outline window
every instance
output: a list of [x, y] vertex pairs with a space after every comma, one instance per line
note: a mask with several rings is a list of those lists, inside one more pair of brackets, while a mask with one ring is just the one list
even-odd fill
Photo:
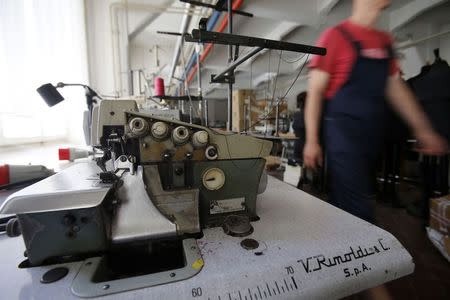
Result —
[[84, 91], [80, 88], [69, 87], [59, 90], [66, 100], [54, 107], [49, 108], [36, 92], [36, 88], [45, 83], [55, 84], [60, 81], [64, 82], [87, 83], [87, 56], [84, 13], [84, 0], [0, 0], [0, 146], [5, 145], [32, 142], [39, 142], [58, 139], [74, 142], [83, 142], [82, 123], [82, 114], [85, 107]]

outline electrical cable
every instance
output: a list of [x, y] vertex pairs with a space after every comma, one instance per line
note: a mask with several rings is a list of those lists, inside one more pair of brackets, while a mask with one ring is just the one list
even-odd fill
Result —
[[269, 50], [268, 64], [267, 79], [267, 83], [265, 91], [265, 98], [268, 99], [270, 80], [270, 75], [271, 59], [271, 50]]
[[281, 61], [282, 51], [280, 51], [279, 59], [278, 62], [277, 71], [274, 83], [272, 96], [271, 103], [272, 105], [273, 103], [273, 102], [275, 98], [275, 94], [277, 85], [278, 77], [280, 70], [280, 65]]
[[287, 59], [282, 57], [282, 59], [281, 57], [282, 61], [286, 63], [291, 64], [295, 63], [299, 61], [303, 58], [304, 58], [306, 54], [304, 54], [300, 55], [298, 58], [291, 60], [287, 60]]
[[[196, 115], [198, 118], [198, 113], [196, 112], [194, 107], [192, 101], [191, 97], [187, 80], [186, 75], [185, 61], [184, 57], [184, 53], [181, 53], [181, 58], [183, 71], [184, 87], [185, 90], [189, 99], [189, 105], [192, 110], [192, 113]], [[194, 120], [190, 120], [191, 122]]]

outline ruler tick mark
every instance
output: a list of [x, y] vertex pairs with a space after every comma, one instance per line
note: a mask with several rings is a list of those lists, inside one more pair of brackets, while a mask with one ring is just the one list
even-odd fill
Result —
[[267, 298], [267, 296], [266, 291], [263, 291], [265, 298]]
[[248, 288], [248, 292], [250, 297], [250, 300], [253, 300], [252, 294], [251, 293], [250, 288]]
[[229, 300], [233, 300], [231, 298], [231, 294], [229, 292], [228, 294]]
[[298, 287], [295, 281], [294, 277], [291, 277], [293, 283], [296, 289], [298, 289]]
[[241, 292], [239, 291], [238, 290], [239, 295], [239, 299], [242, 300]]
[[280, 288], [279, 287], [276, 281], [275, 280], [275, 285], [277, 289], [279, 294], [281, 294]]
[[267, 283], [266, 284], [269, 295], [270, 296], [272, 296], [270, 289]]
[[289, 291], [289, 288], [287, 284], [286, 279], [283, 279], [286, 287], [287, 291]]
[[285, 290], [283, 286], [281, 286], [281, 288], [283, 292], [284, 294], [285, 292]]
[[261, 291], [259, 286], [257, 286], [258, 291], [261, 299], [262, 299], [262, 296]]

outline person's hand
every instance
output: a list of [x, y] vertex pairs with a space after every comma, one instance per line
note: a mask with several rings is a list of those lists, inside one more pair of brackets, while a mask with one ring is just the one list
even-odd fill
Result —
[[310, 168], [315, 170], [316, 169], [320, 166], [320, 168], [323, 164], [323, 155], [321, 146], [317, 143], [309, 143], [307, 142], [304, 147], [303, 155], [304, 163], [305, 167]]
[[420, 152], [427, 155], [443, 155], [449, 153], [449, 146], [446, 140], [434, 131], [430, 131], [422, 133], [416, 134], [417, 140], [417, 145], [416, 149]]

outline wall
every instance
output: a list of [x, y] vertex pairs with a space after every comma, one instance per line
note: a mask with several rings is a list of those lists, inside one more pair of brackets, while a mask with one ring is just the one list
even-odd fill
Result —
[[[449, 62], [450, 62], [450, 34], [448, 34], [440, 38], [439, 42], [440, 44], [441, 57]], [[448, 25], [444, 25], [441, 27], [441, 31], [450, 31], [450, 24], [446, 24]]]
[[88, 48], [89, 70], [90, 85], [102, 94], [112, 96], [121, 96], [128, 95], [129, 91], [129, 73], [126, 71], [129, 69], [128, 42], [128, 22], [123, 5], [120, 1], [108, 0], [99, 0], [93, 1], [85, 0], [86, 14], [86, 27]]
[[112, 46], [111, 26], [109, 12], [109, 5], [113, 2], [109, 0], [97, 0], [95, 1], [85, 1], [86, 17], [86, 24], [89, 65], [89, 75], [90, 85], [102, 94], [111, 95], [115, 94], [114, 84]]

